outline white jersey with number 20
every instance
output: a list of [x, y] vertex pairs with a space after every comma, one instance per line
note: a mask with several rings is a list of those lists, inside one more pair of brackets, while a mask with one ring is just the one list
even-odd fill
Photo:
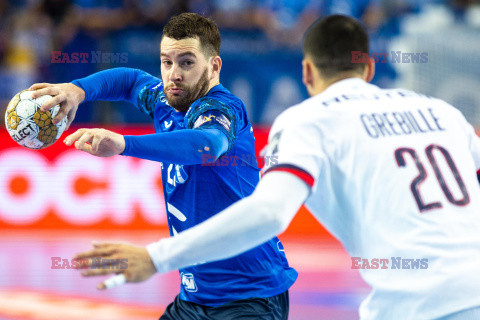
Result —
[[282, 170], [296, 174], [312, 186], [312, 191], [306, 202], [307, 207], [330, 232], [338, 238], [352, 257], [352, 267], [359, 268], [363, 278], [372, 288], [372, 292], [360, 307], [360, 319], [433, 319], [480, 305], [480, 189], [476, 174], [480, 168], [480, 140], [460, 112], [445, 102], [410, 91], [397, 89], [384, 90], [355, 77], [335, 83], [323, 92], [287, 110], [275, 120], [270, 135], [268, 153], [276, 158], [265, 171]]

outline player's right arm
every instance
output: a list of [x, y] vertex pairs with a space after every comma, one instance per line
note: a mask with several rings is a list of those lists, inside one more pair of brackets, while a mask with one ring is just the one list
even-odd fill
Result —
[[216, 261], [230, 258], [253, 248], [269, 240], [286, 229], [300, 207], [309, 195], [310, 188], [300, 177], [284, 172], [271, 172], [261, 179], [252, 195], [242, 199], [204, 222], [180, 233], [174, 237], [161, 239], [160, 241], [148, 245], [147, 250], [157, 271], [163, 273], [177, 269], [191, 266], [195, 264]]
[[479, 136], [475, 134], [475, 132], [471, 126], [472, 132], [473, 130], [471, 137], [470, 146], [471, 150], [475, 163], [477, 171], [477, 177], [480, 184], [480, 138]]
[[477, 177], [480, 184], [480, 138], [475, 132], [474, 128], [469, 124], [467, 124], [467, 130], [469, 131], [470, 145], [470, 151], [472, 154], [475, 164], [477, 171]]
[[316, 180], [323, 165], [326, 160], [321, 150], [320, 136], [314, 122], [294, 116], [295, 110], [288, 110], [275, 120], [270, 135], [265, 162], [268, 164], [264, 174], [252, 195], [241, 200], [209, 219], [196, 226], [182, 232], [174, 237], [162, 239], [147, 246], [148, 251], [157, 271], [162, 273], [200, 263], [205, 263], [229, 258], [251, 249], [270, 239], [286, 229], [300, 207], [306, 200], [316, 185]]
[[41, 83], [32, 85], [29, 90], [36, 90], [33, 97], [37, 97], [48, 94], [54, 97], [42, 106], [42, 109], [47, 110], [58, 104], [62, 105], [60, 111], [54, 119], [54, 123], [59, 121], [68, 114], [69, 125], [74, 117], [79, 104], [85, 101], [105, 100], [106, 101], [128, 101], [136, 105], [139, 109], [152, 117], [155, 105], [164, 97], [163, 90], [163, 85], [160, 79], [153, 76], [141, 70], [128, 68], [115, 68], [107, 70], [101, 71], [84, 78], [75, 80], [70, 83], [55, 84]]
[[473, 158], [479, 183], [480, 183], [480, 138], [475, 131], [474, 127], [469, 123], [460, 111], [456, 110], [456, 111], [460, 118], [460, 123], [462, 123], [462, 127], [465, 131], [468, 140], [469, 150]]

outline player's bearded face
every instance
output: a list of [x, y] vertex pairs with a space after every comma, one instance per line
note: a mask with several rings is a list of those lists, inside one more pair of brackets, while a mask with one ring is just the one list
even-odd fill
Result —
[[[179, 111], [187, 111], [192, 103], [196, 100], [206, 95], [209, 89], [208, 68], [206, 67], [203, 72], [199, 80], [195, 83], [191, 85], [188, 85], [181, 82], [169, 84], [164, 87], [164, 91], [168, 102], [170, 106]], [[176, 88], [178, 92], [169, 89]]]
[[165, 96], [170, 106], [179, 111], [187, 111], [192, 103], [196, 100], [206, 95], [210, 86], [209, 72], [211, 67], [211, 59], [205, 55], [200, 42], [198, 38], [187, 38], [179, 40], [164, 36], [160, 44], [161, 60], [161, 70]]

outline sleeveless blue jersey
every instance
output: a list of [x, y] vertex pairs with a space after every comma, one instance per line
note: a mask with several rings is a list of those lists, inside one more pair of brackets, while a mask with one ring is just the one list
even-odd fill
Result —
[[[225, 133], [229, 141], [229, 150], [213, 165], [211, 159], [205, 158], [205, 163], [194, 165], [182, 165], [162, 162], [162, 180], [170, 234], [175, 235], [206, 220], [241, 199], [251, 194], [259, 180], [259, 170], [255, 156], [253, 131], [243, 102], [221, 85], [214, 86], [206, 96], [194, 102], [187, 112], [178, 112], [166, 104], [161, 81], [153, 76], [152, 81], [139, 91], [137, 102], [138, 108], [153, 117], [156, 133], [178, 130], [215, 127]], [[266, 243], [233, 258], [187, 268], [179, 270], [181, 278], [181, 299], [208, 306], [217, 306], [231, 301], [255, 297], [270, 297], [281, 293], [289, 289], [296, 279], [298, 274], [294, 269], [289, 267], [281, 242], [275, 237]]]

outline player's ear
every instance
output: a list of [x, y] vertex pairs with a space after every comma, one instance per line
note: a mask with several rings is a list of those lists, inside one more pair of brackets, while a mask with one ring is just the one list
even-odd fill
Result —
[[303, 84], [307, 87], [307, 91], [313, 84], [313, 71], [312, 67], [313, 67], [310, 61], [306, 59], [303, 59], [302, 62], [302, 80]]
[[210, 80], [213, 79], [214, 79], [220, 76], [220, 73], [222, 65], [222, 61], [220, 57], [219, 56], [215, 56], [209, 59], [211, 59], [211, 71]]
[[374, 76], [375, 72], [375, 61], [373, 58], [369, 58], [366, 66], [364, 76], [365, 74], [365, 79], [367, 82], [371, 82]]

